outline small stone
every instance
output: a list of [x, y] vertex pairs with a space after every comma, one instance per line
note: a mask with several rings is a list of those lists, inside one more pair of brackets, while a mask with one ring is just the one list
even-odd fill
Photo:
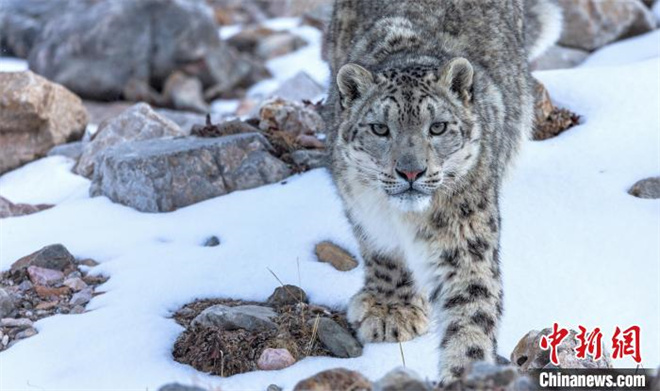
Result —
[[78, 262], [81, 265], [90, 267], [94, 267], [100, 264], [92, 259], [84, 259]]
[[80, 305], [77, 305], [71, 309], [70, 314], [81, 314], [85, 312], [85, 311], [84, 307]]
[[11, 269], [14, 272], [24, 270], [30, 266], [35, 266], [47, 269], [51, 269], [59, 271], [63, 271], [73, 265], [75, 261], [75, 259], [71, 253], [62, 244], [54, 244], [45, 247], [18, 260], [12, 264]]
[[353, 269], [358, 266], [358, 261], [346, 251], [333, 243], [328, 241], [324, 241], [316, 245], [315, 252], [319, 261], [329, 263], [336, 269], [342, 271], [348, 271]]
[[38, 204], [36, 205], [20, 203], [16, 204], [5, 198], [0, 195], [0, 218], [14, 217], [27, 215], [32, 214], [50, 208], [54, 205], [44, 204]]
[[302, 70], [292, 77], [284, 81], [272, 94], [272, 96], [280, 97], [280, 98], [291, 101], [299, 101], [316, 99], [322, 94], [324, 93], [324, 88]]
[[652, 177], [641, 180], [637, 182], [629, 189], [628, 193], [634, 196], [639, 198], [650, 199], [656, 199], [660, 198], [660, 176], [656, 177]]
[[226, 330], [244, 329], [249, 331], [260, 332], [272, 331], [277, 329], [277, 325], [271, 319], [278, 315], [269, 307], [253, 305], [245, 305], [233, 307], [222, 305], [215, 305], [206, 309], [191, 321], [193, 326], [210, 327], [215, 327]]
[[[541, 331], [533, 330], [526, 334], [518, 343], [511, 354], [511, 362], [524, 371], [543, 368], [550, 363], [549, 350], [544, 350], [540, 348], [540, 340], [545, 335], [550, 335], [552, 331], [549, 327]], [[569, 330], [569, 334], [557, 348], [557, 355], [559, 362], [559, 368], [583, 368], [587, 369], [598, 368], [611, 368], [612, 366], [610, 355], [604, 344], [602, 345], [603, 356], [595, 362], [592, 357], [588, 356], [584, 359], [577, 359], [575, 355], [575, 349], [578, 343], [576, 337], [578, 333], [574, 330]]]
[[285, 32], [280, 32], [265, 37], [262, 39], [258, 40], [255, 49], [255, 55], [262, 59], [267, 60], [290, 53], [307, 45], [305, 40], [291, 33]]
[[284, 390], [280, 387], [274, 384], [270, 384], [267, 388], [266, 391], [282, 391]]
[[31, 327], [30, 327], [16, 334], [15, 339], [18, 340], [28, 338], [33, 336], [37, 334], [37, 330]]
[[322, 150], [314, 149], [312, 150], [297, 150], [291, 153], [290, 156], [296, 166], [309, 170], [324, 167], [328, 167], [330, 159], [328, 151]]
[[92, 289], [88, 287], [74, 294], [71, 298], [69, 302], [72, 306], [76, 306], [78, 305], [83, 306], [87, 304], [92, 298]]
[[3, 318], [11, 316], [14, 314], [16, 309], [14, 300], [10, 294], [4, 289], [0, 287], [0, 318]]
[[309, 302], [306, 293], [300, 288], [294, 285], [285, 285], [283, 286], [277, 287], [268, 299], [267, 303], [274, 306], [293, 305], [301, 302], [305, 303]]
[[7, 346], [9, 342], [9, 337], [8, 335], [4, 335], [2, 338], [2, 344], [3, 346]]
[[174, 109], [181, 110], [187, 110], [200, 113], [207, 113], [209, 108], [203, 97], [203, 87], [201, 81], [195, 77], [187, 75], [180, 71], [175, 71], [166, 79], [163, 89], [163, 95], [168, 102]]
[[27, 269], [29, 277], [32, 283], [36, 285], [40, 285], [47, 286], [63, 280], [64, 275], [61, 271], [35, 266], [29, 266]]
[[517, 378], [517, 369], [512, 366], [501, 366], [481, 361], [472, 363], [467, 369], [464, 378], [465, 385], [466, 385], [475, 389], [491, 389], [496, 388], [498, 389], [509, 385]]
[[63, 285], [72, 289], [73, 291], [77, 292], [82, 290], [88, 287], [88, 286], [81, 278], [77, 277], [71, 277], [64, 280]]
[[293, 391], [327, 391], [340, 390], [363, 391], [369, 391], [373, 389], [371, 383], [368, 379], [358, 372], [349, 370], [344, 368], [337, 368], [320, 372], [306, 379], [302, 380], [296, 384]]
[[33, 288], [33, 284], [28, 280], [23, 280], [18, 286], [19, 291], [21, 292], [25, 292]]
[[262, 370], [278, 370], [286, 368], [294, 364], [295, 360], [291, 354], [287, 349], [280, 349], [266, 348], [262, 353], [257, 362], [257, 367]]
[[296, 141], [300, 146], [304, 148], [321, 149], [325, 149], [325, 144], [315, 136], [306, 134], [301, 134], [296, 137]]
[[207, 391], [204, 389], [196, 386], [192, 386], [184, 385], [177, 383], [171, 383], [160, 387], [158, 391]]
[[57, 297], [69, 294], [72, 289], [66, 286], [56, 288], [43, 286], [41, 285], [36, 285], [34, 288], [38, 296], [43, 299], [48, 299], [52, 297], [58, 298]]
[[212, 237], [207, 238], [203, 245], [203, 246], [208, 247], [214, 247], [219, 245], [220, 243], [220, 242], [219, 238], [215, 236], [210, 236]]
[[[319, 319], [317, 334], [319, 339], [327, 349], [331, 351], [334, 356], [344, 358], [350, 358], [362, 356], [362, 345], [346, 330], [333, 320], [325, 317]], [[307, 323], [312, 327], [315, 322], [314, 318]]]
[[4, 318], [0, 320], [0, 326], [4, 327], [15, 328], [25, 328], [32, 327], [33, 323], [30, 319], [24, 318]]
[[425, 381], [415, 372], [407, 368], [400, 367], [389, 372], [380, 380], [374, 383], [373, 387], [373, 391], [430, 391], [433, 389], [432, 385]]
[[40, 303], [36, 305], [35, 309], [37, 310], [41, 310], [46, 311], [56, 307], [59, 303], [56, 301], [52, 301], [50, 302], [40, 302]]
[[314, 109], [299, 102], [290, 101], [279, 98], [274, 98], [264, 102], [260, 109], [259, 114], [260, 119], [259, 128], [264, 131], [284, 131], [296, 136], [300, 134], [314, 134], [320, 131], [325, 127], [322, 118]]

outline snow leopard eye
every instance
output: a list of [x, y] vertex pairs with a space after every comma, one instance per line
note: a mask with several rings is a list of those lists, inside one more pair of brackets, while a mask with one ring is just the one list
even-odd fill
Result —
[[381, 137], [385, 137], [389, 135], [389, 129], [387, 125], [375, 123], [369, 124], [370, 127], [372, 132], [376, 135]]
[[443, 134], [446, 131], [447, 127], [447, 122], [436, 122], [431, 125], [430, 130], [430, 134], [434, 136], [438, 136]]

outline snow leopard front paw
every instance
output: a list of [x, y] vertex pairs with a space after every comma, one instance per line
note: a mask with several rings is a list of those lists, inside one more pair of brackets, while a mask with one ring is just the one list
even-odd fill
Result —
[[406, 303], [400, 302], [382, 302], [371, 292], [362, 291], [351, 298], [346, 317], [356, 331], [359, 340], [364, 343], [369, 342], [400, 342], [410, 340], [417, 336], [425, 334], [428, 330], [429, 324], [429, 309], [427, 300], [419, 294]]

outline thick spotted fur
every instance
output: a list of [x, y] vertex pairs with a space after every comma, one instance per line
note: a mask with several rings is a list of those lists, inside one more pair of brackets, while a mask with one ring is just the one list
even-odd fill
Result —
[[324, 114], [330, 126], [333, 176], [359, 243], [365, 264], [365, 285], [350, 302], [347, 315], [362, 342], [404, 341], [426, 332], [430, 328], [439, 335], [439, 378], [445, 382], [460, 377], [467, 364], [477, 360], [494, 361], [498, 327], [503, 308], [499, 253], [500, 229], [499, 195], [502, 180], [523, 138], [530, 133], [532, 126], [532, 101], [528, 60], [542, 51], [557, 38], [560, 16], [555, 5], [546, 0], [393, 0], [373, 1], [337, 0], [324, 47], [334, 80]]

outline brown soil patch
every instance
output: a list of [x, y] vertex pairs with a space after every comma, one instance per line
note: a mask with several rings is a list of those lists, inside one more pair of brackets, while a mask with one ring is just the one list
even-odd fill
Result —
[[271, 306], [279, 315], [273, 321], [279, 326], [276, 331], [260, 333], [255, 333], [241, 329], [230, 331], [209, 327], [191, 327], [192, 320], [205, 309], [213, 305], [220, 304], [231, 306], [251, 304], [269, 306], [265, 303], [226, 299], [205, 299], [188, 304], [174, 314], [174, 319], [187, 329], [179, 337], [174, 345], [173, 356], [176, 361], [190, 365], [201, 371], [224, 377], [257, 370], [257, 361], [265, 348], [286, 348], [297, 361], [309, 356], [332, 356], [331, 352], [324, 347], [313, 333], [313, 327], [307, 323], [315, 320], [317, 316], [331, 318], [349, 331], [350, 328], [344, 314], [323, 307], [301, 303], [295, 305]]

